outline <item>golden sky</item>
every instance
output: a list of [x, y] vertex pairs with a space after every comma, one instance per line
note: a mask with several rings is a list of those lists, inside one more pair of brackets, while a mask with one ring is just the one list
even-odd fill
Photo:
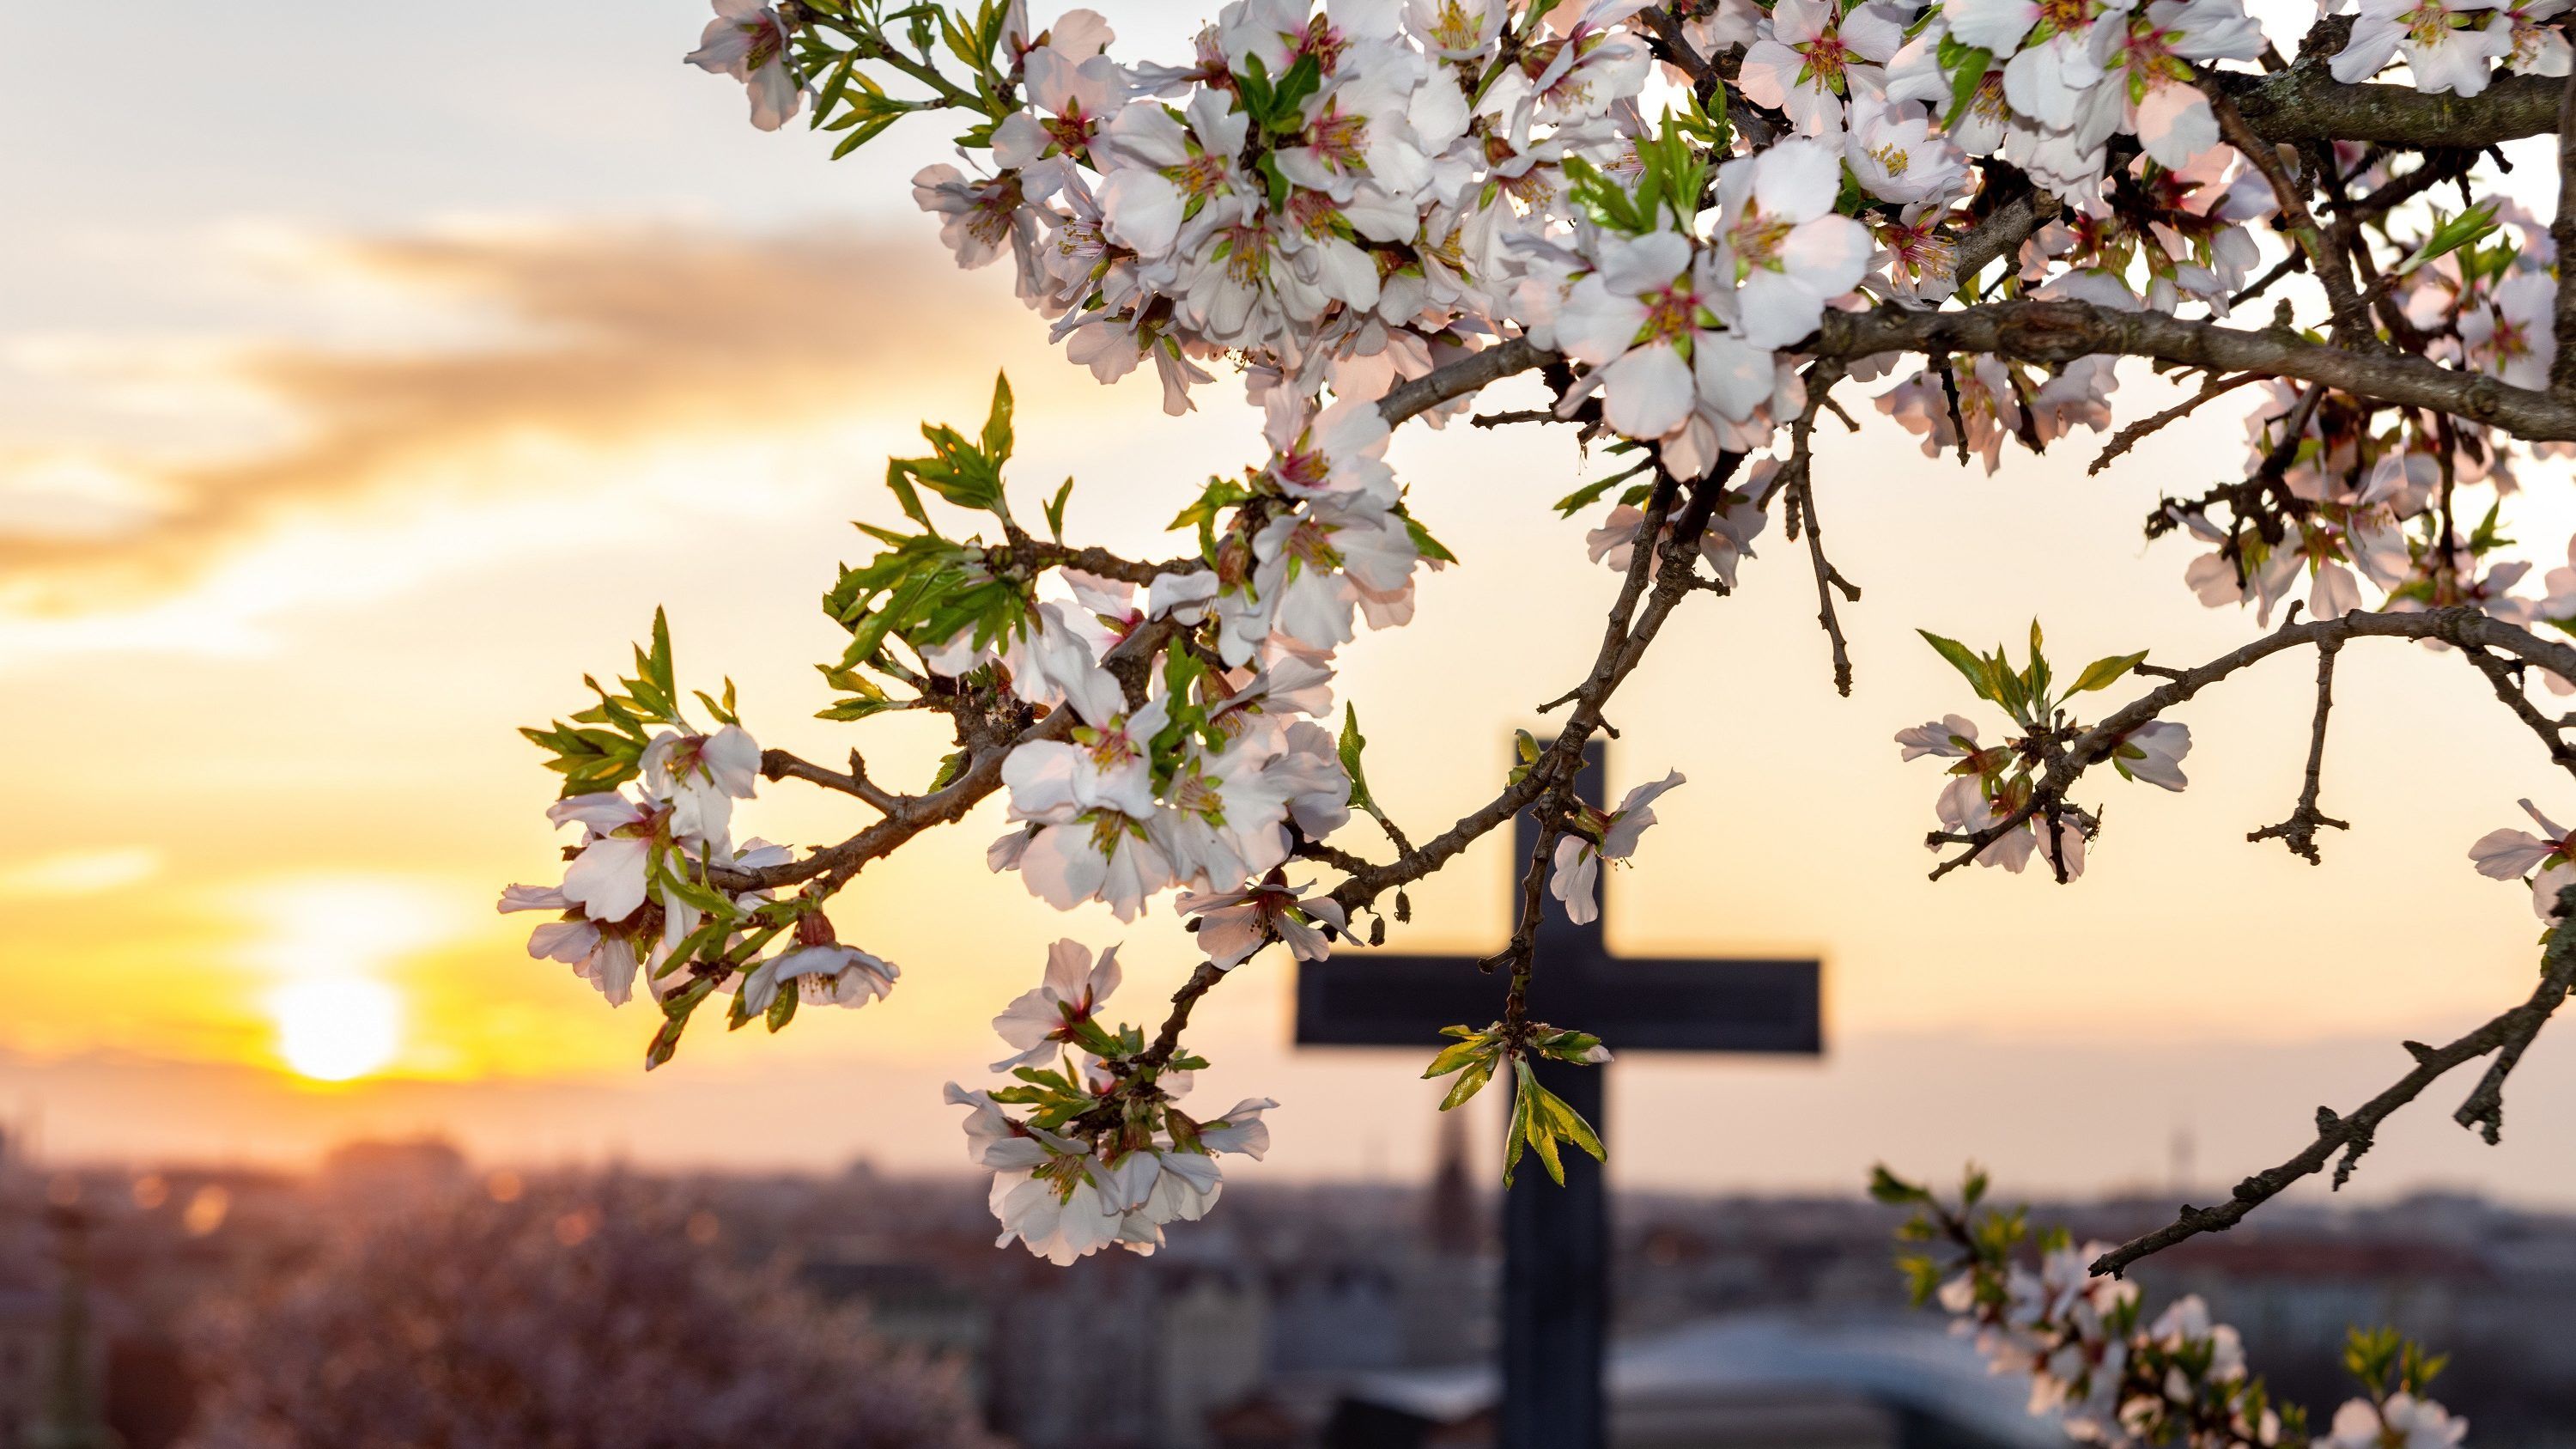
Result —
[[[1142, 549], [1199, 477], [1253, 461], [1254, 421], [1221, 387], [1176, 423], [1145, 384], [1102, 390], [1050, 353], [997, 272], [957, 274], [897, 183], [940, 148], [930, 134], [833, 166], [815, 138], [742, 125], [740, 93], [677, 64], [702, 15], [683, 0], [588, 0], [557, 50], [488, 45], [521, 21], [490, 2], [269, 31], [183, 14], [141, 40], [135, 89], [194, 119], [183, 131], [94, 107], [67, 76], [12, 82], [0, 126], [95, 116], [24, 159], [0, 241], [0, 749], [19, 766], [0, 850], [0, 1116], [41, 1121], [46, 1149], [71, 1156], [305, 1157], [348, 1131], [443, 1130], [491, 1157], [948, 1166], [958, 1143], [936, 1089], [996, 1055], [984, 1019], [1037, 975], [1047, 939], [1123, 940], [1140, 1018], [1190, 964], [1171, 917], [1057, 916], [981, 866], [997, 807], [871, 870], [834, 911], [844, 934], [906, 967], [890, 1003], [730, 1039], [704, 1022], [669, 1070], [641, 1076], [649, 1007], [611, 1012], [490, 908], [501, 884], [552, 870], [548, 777], [512, 727], [558, 714], [667, 605], [685, 684], [732, 674], [758, 737], [824, 759], [861, 744], [881, 778], [918, 779], [940, 744], [909, 719], [827, 726], [812, 663], [839, 648], [814, 601], [886, 506], [876, 480], [922, 418], [973, 420], [999, 366], [1019, 388], [1022, 487], [1078, 477], [1071, 532]], [[2393, 645], [2346, 654], [2325, 805], [2354, 824], [2316, 869], [2242, 836], [2288, 811], [2306, 733], [2307, 665], [2291, 661], [2193, 704], [2188, 794], [2104, 781], [2110, 829], [2077, 887], [1987, 873], [1926, 883], [1934, 769], [1898, 763], [1894, 730], [1973, 702], [1910, 630], [2016, 639], [2037, 611], [2066, 659], [2144, 648], [2193, 661], [2249, 636], [2250, 618], [2202, 610], [2179, 582], [2188, 550], [2137, 535], [2159, 488], [2196, 489], [2242, 454], [2220, 408], [2088, 478], [2082, 439], [1989, 480], [1925, 458], [1891, 425], [1824, 442], [1820, 499], [1838, 563], [1867, 593], [1846, 615], [1860, 687], [1834, 697], [1804, 559], [1770, 537], [1735, 598], [1694, 603], [1620, 701], [1613, 788], [1673, 767], [1689, 774], [1609, 909], [1614, 945], [1670, 953], [1816, 953], [1826, 960], [1831, 1052], [1823, 1062], [1630, 1061], [1619, 1066], [1613, 1146], [1625, 1181], [1690, 1186], [1850, 1186], [1877, 1155], [1929, 1172], [1976, 1153], [2027, 1185], [2092, 1188], [2161, 1178], [2179, 1132], [2213, 1180], [2287, 1153], [2316, 1104], [2372, 1091], [2404, 1065], [2394, 1040], [2450, 1031], [2520, 995], [2535, 932], [2522, 892], [2472, 874], [2464, 850], [2526, 794], [2576, 806], [2456, 659]], [[1396, 444], [1418, 511], [1467, 563], [1424, 584], [1418, 624], [1346, 652], [1381, 797], [1419, 831], [1490, 794], [1509, 734], [1584, 663], [1613, 582], [1546, 507], [1587, 469], [1565, 437], [1450, 430]], [[1414, 1172], [1436, 1100], [1403, 1054], [1288, 1052], [1284, 969], [1263, 957], [1201, 1012], [1211, 1097], [1280, 1096], [1278, 1173]], [[2464, 1180], [2534, 1198], [2576, 1198], [2576, 1175], [2550, 1147], [2575, 1072], [2543, 1041], [2503, 1149], [2470, 1149], [2436, 1112], [2390, 1137], [2365, 1186]], [[1499, 938], [1505, 861], [1486, 848], [1416, 895], [1408, 949], [1481, 949]], [[737, 828], [804, 844], [855, 828], [839, 801], [771, 790]], [[2576, 510], [2549, 501], [2521, 529], [2547, 565]], [[1169, 27], [1172, 7], [1106, 6], [1125, 31]], [[2141, 375], [2121, 393], [2143, 410], [2165, 394]]]

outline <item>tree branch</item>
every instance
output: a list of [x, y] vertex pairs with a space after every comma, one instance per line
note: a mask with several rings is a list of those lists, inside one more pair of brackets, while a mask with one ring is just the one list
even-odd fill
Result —
[[[870, 861], [885, 856], [925, 830], [957, 821], [1000, 786], [1003, 762], [1018, 744], [1062, 738], [1072, 730], [1077, 718], [1069, 705], [1060, 705], [1021, 731], [968, 739], [969, 761], [954, 782], [929, 794], [899, 797], [884, 818], [835, 845], [823, 847], [799, 860], [757, 869], [713, 868], [707, 874], [712, 884], [729, 892], [773, 889], [817, 880], [825, 891], [838, 889]], [[1113, 673], [1149, 662], [1178, 628], [1167, 619], [1147, 622], [1118, 643], [1101, 660]], [[961, 729], [970, 722], [961, 714]]]
[[2207, 93], [2223, 137], [2265, 177], [2280, 207], [2281, 215], [2328, 296], [2337, 343], [2346, 347], [2374, 348], [2380, 343], [2354, 281], [2353, 267], [2341, 233], [2321, 228], [2305, 202], [2304, 189], [2291, 178], [2271, 144], [2253, 133], [2226, 90], [2204, 78], [2202, 88]]
[[[2498, 76], [2478, 97], [2425, 93], [2397, 84], [2347, 84], [2333, 81], [2326, 62], [2348, 32], [2335, 32], [2288, 70], [2265, 76], [2234, 72], [2218, 73], [2213, 79], [2229, 94], [2256, 135], [2273, 142], [2344, 141], [2423, 149], [2445, 146], [2480, 148], [2555, 130], [2564, 84], [2541, 76]], [[2339, 17], [2325, 24], [2349, 26], [2349, 18]]]
[[1930, 874], [1934, 881], [1975, 860], [1986, 848], [2039, 813], [2057, 807], [2084, 770], [2106, 758], [2129, 733], [2230, 675], [2284, 650], [2366, 637], [2438, 640], [2463, 649], [2492, 648], [2561, 673], [2576, 663], [2576, 647], [2544, 640], [2518, 627], [2491, 618], [2474, 608], [2461, 606], [2414, 613], [2348, 613], [2336, 619], [2293, 622], [2203, 665], [2173, 673], [2168, 682], [2129, 703], [2066, 744], [2039, 779], [2028, 802], [2004, 818], [1965, 836], [1935, 831], [1927, 838], [1931, 844], [1960, 843], [1968, 848], [1939, 864]]
[[2423, 358], [2389, 352], [2363, 352], [2317, 343], [2286, 330], [2244, 330], [2185, 320], [2149, 310], [2127, 312], [2076, 301], [2025, 300], [1983, 304], [1953, 311], [1914, 312], [1887, 306], [1863, 313], [1827, 312], [1818, 333], [1794, 349], [1820, 356], [1855, 358], [1890, 352], [1985, 352], [2021, 360], [2055, 363], [2091, 355], [2134, 355], [2215, 371], [2248, 371], [2297, 378], [2388, 403], [2445, 412], [2507, 429], [2531, 441], [2576, 439], [2576, 400], [2516, 387], [2482, 374], [2456, 371]]
[[2321, 785], [2322, 757], [2328, 734], [2334, 666], [2343, 641], [2330, 638], [2319, 643], [2316, 694], [2311, 737], [2301, 794], [2291, 816], [2281, 823], [2248, 833], [2249, 843], [2271, 838], [2281, 839], [2289, 850], [2315, 864], [2321, 864], [2321, 856], [2314, 837], [2321, 826], [2349, 830], [2349, 823], [2322, 814], [2317, 804]]
[[2207, 402], [2259, 378], [2259, 374], [2244, 373], [2231, 377], [2211, 376], [2197, 393], [2184, 401], [2121, 429], [2087, 468], [2088, 476], [2097, 474], [2148, 436], [2185, 417]]
[[[2560, 257], [2576, 257], [2576, 72], [2572, 72], [2561, 88], [2558, 121], [2559, 190], [2550, 235]], [[2556, 349], [2549, 372], [2551, 394], [2563, 399], [2576, 395], [2576, 287], [2561, 286], [2556, 293], [2553, 324]]]
[[[2212, 1208], [2183, 1207], [2174, 1222], [2109, 1250], [2089, 1265], [2093, 1274], [2118, 1276], [2137, 1261], [2202, 1233], [2228, 1230], [2253, 1210], [2299, 1180], [2323, 1170], [2339, 1151], [2344, 1157], [2335, 1174], [2335, 1186], [2342, 1186], [2381, 1122], [2414, 1099], [2435, 1080], [2464, 1063], [2495, 1052], [2499, 1056], [2455, 1116], [2464, 1126], [2477, 1126], [2490, 1144], [2497, 1140], [2501, 1125], [2501, 1087], [2527, 1046], [2563, 1002], [2576, 976], [2576, 930], [2563, 924], [2554, 931], [2542, 960], [2542, 981], [2529, 999], [2444, 1047], [2407, 1043], [2418, 1064], [2410, 1073], [2347, 1116], [2320, 1106], [2316, 1141], [2287, 1161], [2240, 1181], [2228, 1202]], [[2561, 912], [2576, 904], [2572, 886], [2561, 894]]]

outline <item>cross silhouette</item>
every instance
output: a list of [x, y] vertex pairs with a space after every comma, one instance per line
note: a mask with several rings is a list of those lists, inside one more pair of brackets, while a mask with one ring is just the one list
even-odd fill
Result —
[[[1584, 1153], [1568, 1151], [1561, 1189], [1527, 1159], [1505, 1202], [1501, 1449], [1597, 1449], [1607, 1441], [1602, 1366], [1608, 1316], [1608, 1220], [1602, 1168]], [[1816, 960], [1616, 957], [1607, 950], [1600, 921], [1577, 925], [1551, 897], [1543, 909], [1529, 999], [1532, 1018], [1597, 1035], [1615, 1051], [1818, 1054], [1822, 1049], [1819, 964]], [[1441, 1044], [1440, 1028], [1455, 1024], [1481, 1027], [1502, 1017], [1507, 979], [1480, 971], [1477, 957], [1412, 955], [1366, 950], [1299, 965], [1295, 1040], [1299, 1046], [1410, 1047], [1427, 1055]], [[1541, 1062], [1538, 1078], [1608, 1136], [1604, 1083], [1607, 1069]], [[1604, 747], [1597, 738], [1587, 744], [1576, 793], [1595, 808], [1604, 803]], [[1513, 868], [1516, 878], [1538, 843], [1538, 822], [1526, 811], [1516, 822]]]

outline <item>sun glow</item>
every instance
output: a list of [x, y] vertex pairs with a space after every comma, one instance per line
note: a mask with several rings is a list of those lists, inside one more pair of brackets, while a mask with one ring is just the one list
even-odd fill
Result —
[[277, 1055], [298, 1075], [321, 1082], [345, 1082], [367, 1075], [391, 1063], [402, 1043], [403, 1007], [399, 994], [382, 982], [357, 977], [318, 977], [292, 981], [275, 989], [265, 1000], [276, 1029]]

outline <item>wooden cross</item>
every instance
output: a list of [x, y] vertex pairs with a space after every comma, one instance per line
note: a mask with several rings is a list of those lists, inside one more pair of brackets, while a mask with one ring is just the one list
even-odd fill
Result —
[[[1602, 1168], [1587, 1155], [1569, 1151], [1561, 1189], [1528, 1158], [1505, 1200], [1501, 1449], [1598, 1449], [1607, 1442], [1602, 1369], [1608, 1319], [1608, 1222]], [[1543, 912], [1529, 1002], [1533, 1019], [1598, 1035], [1614, 1052], [1821, 1053], [1820, 964], [1814, 960], [1618, 957], [1608, 953], [1599, 921], [1579, 926], [1550, 897]], [[1479, 970], [1477, 957], [1409, 955], [1367, 949], [1299, 966], [1295, 1041], [1302, 1046], [1407, 1047], [1428, 1056], [1442, 1044], [1439, 1028], [1455, 1024], [1481, 1027], [1501, 1018], [1508, 981]], [[1537, 1075], [1607, 1137], [1603, 1069], [1542, 1062]], [[1581, 799], [1599, 808], [1604, 800], [1604, 746], [1589, 742], [1576, 786]], [[1538, 822], [1525, 812], [1515, 824], [1514, 880], [1538, 842]], [[1676, 842], [1666, 837], [1659, 855], [1677, 856]]]

